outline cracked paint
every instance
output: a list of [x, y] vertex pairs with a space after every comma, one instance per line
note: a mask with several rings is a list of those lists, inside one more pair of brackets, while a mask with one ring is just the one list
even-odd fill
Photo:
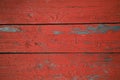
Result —
[[56, 35], [62, 34], [62, 32], [60, 31], [53, 31], [53, 34]]
[[20, 32], [21, 30], [17, 28], [9, 27], [2, 27], [1, 29], [0, 27], [0, 32]]
[[87, 76], [88, 80], [99, 80], [100, 76], [98, 75], [91, 75]]
[[77, 34], [87, 34], [100, 33], [107, 33], [109, 31], [119, 31], [120, 30], [120, 26], [108, 26], [101, 24], [96, 27], [88, 26], [87, 29], [83, 30], [79, 28], [73, 28], [72, 33]]

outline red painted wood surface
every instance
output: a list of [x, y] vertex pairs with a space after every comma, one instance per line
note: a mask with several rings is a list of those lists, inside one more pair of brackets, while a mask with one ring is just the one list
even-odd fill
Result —
[[98, 24], [90, 25], [91, 24], [87, 25], [48, 25], [1, 25], [0, 28], [0, 51], [7, 52], [120, 52], [120, 24]]
[[77, 54], [73, 53], [65, 54], [54, 54], [55, 53], [51, 54], [13, 54], [6, 54], [0, 55], [0, 80], [120, 80], [119, 73], [120, 75], [120, 55], [118, 54], [81, 54], [83, 53]]
[[[120, 0], [0, 0], [0, 80], [120, 80], [120, 54], [119, 56], [120, 50]], [[10, 52], [10, 54], [6, 54], [6, 52]]]
[[114, 23], [115, 22], [120, 22], [120, 0], [0, 0], [0, 24], [37, 24], [54, 23], [101, 23], [106, 22], [110, 23], [110, 22]]

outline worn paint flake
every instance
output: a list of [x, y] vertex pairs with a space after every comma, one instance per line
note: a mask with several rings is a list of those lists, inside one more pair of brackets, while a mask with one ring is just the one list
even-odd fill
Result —
[[0, 27], [0, 32], [20, 32], [21, 30], [17, 28], [9, 27], [2, 27], [1, 29]]
[[77, 34], [87, 34], [100, 33], [107, 33], [109, 31], [119, 31], [120, 30], [120, 26], [108, 26], [101, 24], [96, 27], [88, 26], [87, 29], [83, 30], [82, 30], [79, 28], [73, 28], [72, 33]]

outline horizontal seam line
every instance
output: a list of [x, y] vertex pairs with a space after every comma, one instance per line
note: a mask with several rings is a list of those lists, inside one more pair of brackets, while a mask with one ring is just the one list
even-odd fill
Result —
[[36, 24], [38, 23], [34, 24], [0, 24], [1, 25], [79, 25], [92, 24], [120, 24], [120, 22], [108, 22], [110, 23], [106, 22], [103, 22], [99, 23], [46, 23]]
[[0, 54], [119, 54], [120, 52], [0, 52]]

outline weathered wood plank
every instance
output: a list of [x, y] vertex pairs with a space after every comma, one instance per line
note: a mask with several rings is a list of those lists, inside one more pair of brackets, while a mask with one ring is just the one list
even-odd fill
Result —
[[120, 52], [120, 24], [95, 24], [93, 25], [1, 25], [0, 28], [0, 52], [67, 52], [65, 51], [72, 52]]
[[118, 54], [76, 54], [72, 53], [74, 54], [46, 54], [48, 55], [44, 54], [1, 54], [0, 57], [0, 80], [119, 80], [120, 78], [119, 73], [120, 75], [120, 55]]
[[97, 23], [108, 22], [108, 23], [112, 22], [112, 23], [116, 22], [120, 22], [120, 0], [56, 0], [58, 1], [54, 0], [1, 0], [0, 3], [0, 24], [36, 24], [53, 23]]

